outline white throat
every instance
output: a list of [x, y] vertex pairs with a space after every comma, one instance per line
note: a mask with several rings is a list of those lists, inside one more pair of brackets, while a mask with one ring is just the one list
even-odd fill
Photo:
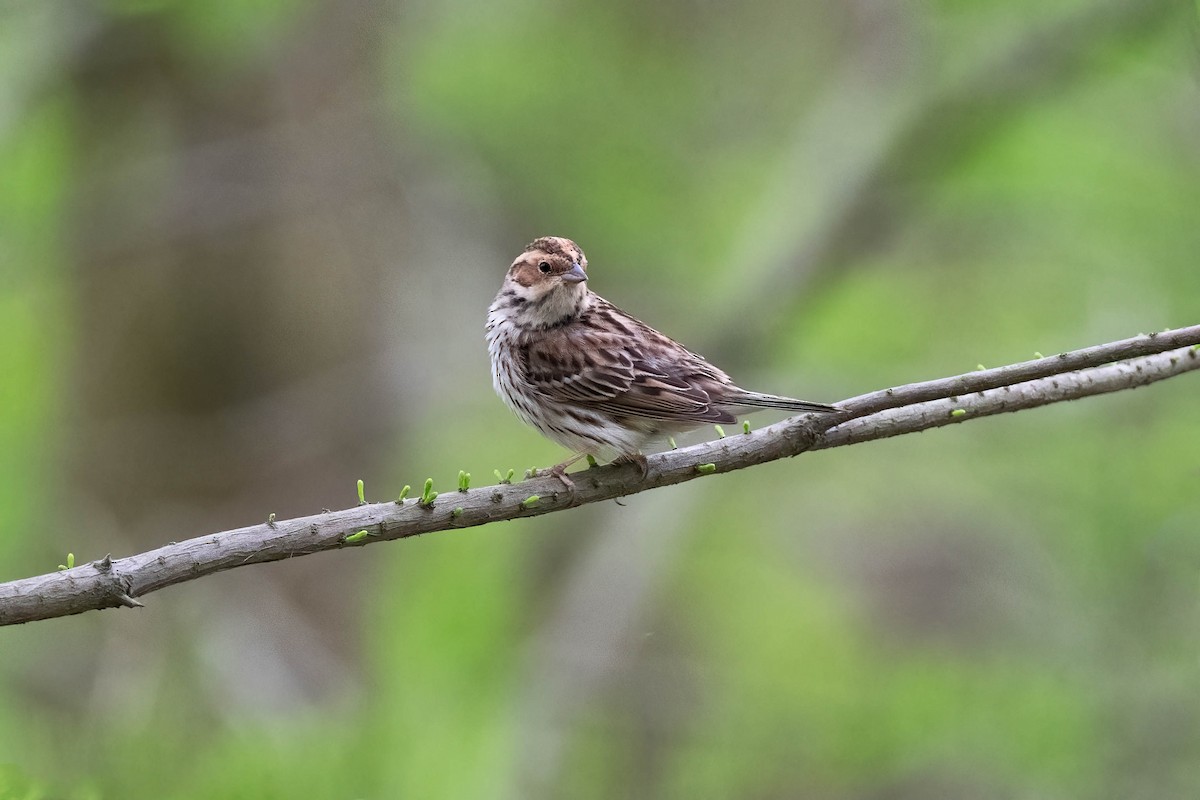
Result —
[[520, 330], [543, 329], [554, 327], [578, 316], [587, 310], [591, 303], [590, 294], [585, 284], [567, 286], [561, 285], [539, 292], [530, 287], [524, 287], [514, 281], [506, 280], [495, 300], [489, 309], [488, 320], [488, 330], [492, 329], [498, 325], [510, 323]]

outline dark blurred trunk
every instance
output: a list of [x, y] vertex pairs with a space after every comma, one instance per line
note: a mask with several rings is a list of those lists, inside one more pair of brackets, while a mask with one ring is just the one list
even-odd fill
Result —
[[[192, 34], [153, 15], [107, 17], [72, 69], [78, 122], [73, 262], [77, 295], [71, 431], [67, 470], [79, 501], [90, 552], [124, 554], [208, 532], [353, 502], [353, 477], [371, 472], [394, 443], [398, 406], [390, 396], [382, 368], [391, 252], [400, 228], [398, 181], [374, 101], [379, 31], [373, 4], [331, 2], [304, 11], [278, 38], [279, 46], [225, 57], [220, 46], [194, 47], [182, 37]], [[136, 637], [141, 662], [188, 660], [218, 709], [288, 704], [353, 684], [357, 659], [356, 591], [362, 559], [334, 556], [236, 572], [158, 595], [136, 614], [106, 614], [91, 621], [110, 639]], [[109, 670], [102, 647], [78, 669]]]

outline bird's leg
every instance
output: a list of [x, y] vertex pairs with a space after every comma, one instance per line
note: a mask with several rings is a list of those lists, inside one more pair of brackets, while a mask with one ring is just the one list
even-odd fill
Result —
[[632, 464], [636, 466], [639, 470], [641, 479], [644, 480], [648, 477], [648, 460], [646, 456], [639, 451], [629, 454], [624, 454], [618, 457], [611, 462], [613, 465]]
[[550, 468], [549, 472], [559, 479], [573, 498], [575, 494], [575, 483], [566, 475], [566, 469], [584, 457], [587, 453], [577, 453], [568, 459]]

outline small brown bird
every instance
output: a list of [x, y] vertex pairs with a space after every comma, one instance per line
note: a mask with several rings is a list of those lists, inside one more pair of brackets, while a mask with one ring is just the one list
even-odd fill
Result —
[[486, 334], [495, 390], [520, 418], [576, 454], [552, 470], [570, 486], [564, 469], [588, 454], [605, 459], [616, 456], [645, 465], [640, 449], [650, 441], [706, 424], [736, 422], [735, 414], [767, 408], [826, 413], [839, 411], [834, 406], [745, 390], [735, 385], [727, 374], [672, 339], [622, 311], [587, 288], [587, 259], [577, 244], [563, 237], [542, 237], [529, 244], [512, 264], [487, 316]]

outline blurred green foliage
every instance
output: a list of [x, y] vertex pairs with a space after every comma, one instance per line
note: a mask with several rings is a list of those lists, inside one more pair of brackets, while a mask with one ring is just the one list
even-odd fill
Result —
[[[436, 358], [448, 373], [420, 373], [433, 402], [405, 401], [404, 444], [379, 476], [336, 463], [382, 498], [430, 473], [445, 487], [461, 469], [477, 475], [555, 461], [559, 453], [515, 422], [491, 393], [480, 340], [454, 333], [477, 328], [507, 259], [536, 234], [570, 234], [588, 250], [596, 291], [714, 356], [755, 387], [824, 400], [1199, 321], [1200, 118], [1194, 8], [1166, 3], [743, 3], [457, 2], [394, 4], [113, 2], [92, 5], [47, 1], [0, 10], [0, 529], [0, 580], [51, 570], [68, 550], [85, 561], [125, 542], [92, 539], [85, 518], [62, 518], [53, 510], [68, 492], [69, 403], [89, 343], [78, 341], [77, 264], [88, 241], [77, 228], [80, 143], [111, 120], [87, 117], [77, 95], [93, 37], [112, 30], [179, 56], [167, 63], [216, 96], [267, 75], [305, 68], [312, 42], [339, 36], [342, 16], [366, 17], [346, 40], [371, 51], [367, 98], [408, 176], [408, 208], [462, 207], [473, 228], [450, 245], [428, 233], [453, 294], [418, 298], [445, 311], [438, 328], [401, 318], [394, 333], [403, 372]], [[1196, 645], [1200, 429], [1194, 376], [1151, 388], [777, 463], [595, 508], [352, 551], [370, 563], [362, 585], [342, 587], [361, 641], [361, 667], [282, 709], [219, 706], [199, 618], [168, 632], [166, 656], [130, 648], [163, 678], [108, 697], [120, 666], [85, 684], [48, 686], [35, 676], [78, 654], [71, 642], [108, 654], [186, 595], [182, 588], [151, 596], [149, 607], [0, 630], [0, 799], [155, 797], [1184, 797], [1200, 786]], [[418, 291], [429, 264], [397, 253], [394, 293]], [[332, 58], [313, 67], [315, 92], [341, 92]], [[882, 146], [855, 151], [856, 127], [877, 125]], [[493, 263], [470, 266], [468, 241], [502, 252]], [[296, 98], [279, 98], [287, 126], [307, 124]], [[596, 570], [611, 542], [621, 542], [615, 570]], [[168, 136], [142, 132], [158, 148], [186, 146]], [[231, 586], [259, 567], [209, 579]], [[832, 219], [810, 235], [805, 221], [828, 212]], [[316, 497], [296, 515], [345, 500]], [[843, 122], [818, 138], [822, 114]]]

